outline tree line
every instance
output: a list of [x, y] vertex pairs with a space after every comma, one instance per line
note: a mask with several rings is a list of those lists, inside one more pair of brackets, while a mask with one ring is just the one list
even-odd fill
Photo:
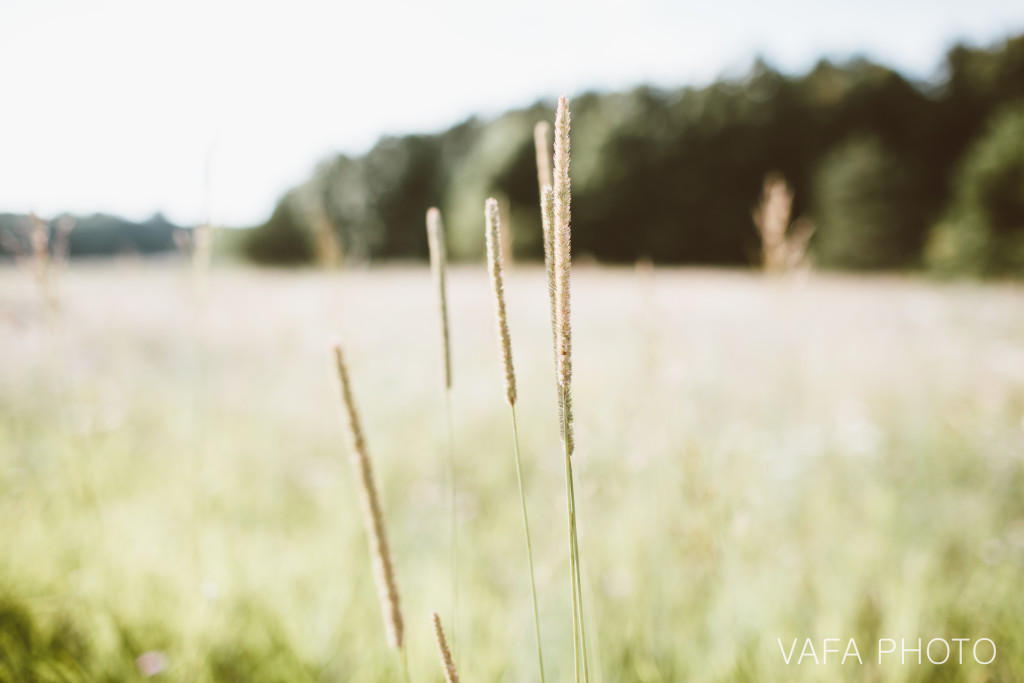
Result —
[[[809, 249], [820, 266], [856, 269], [933, 269], [940, 272], [1012, 273], [1024, 266], [1024, 35], [987, 48], [954, 47], [945, 55], [943, 77], [935, 82], [912, 82], [894, 70], [861, 58], [838, 64], [823, 59], [804, 75], [787, 76], [758, 59], [743, 78], [718, 81], [706, 87], [668, 90], [646, 87], [610, 94], [586, 93], [573, 98], [573, 194], [574, 252], [613, 264], [648, 258], [656, 263], [735, 265], [756, 263], [762, 250], [752, 215], [768, 174], [781, 175], [793, 192], [793, 215], [814, 224]], [[540, 259], [542, 251], [533, 131], [538, 120], [553, 120], [553, 103], [543, 102], [486, 121], [473, 117], [439, 134], [385, 137], [363, 156], [338, 155], [320, 162], [308, 180], [285, 194], [266, 223], [250, 231], [242, 242], [243, 253], [257, 262], [295, 263], [427, 258], [424, 210], [438, 205], [444, 216], [453, 258], [479, 258], [483, 252], [482, 208], [485, 198], [496, 195], [507, 209], [515, 258]]]
[[[667, 264], [746, 265], [760, 262], [764, 247], [753, 217], [768, 178], [784, 178], [795, 222], [806, 228], [807, 250], [818, 266], [864, 270], [926, 268], [938, 273], [1007, 275], [1024, 272], [1024, 35], [982, 49], [956, 45], [945, 54], [941, 79], [914, 83], [894, 70], [861, 58], [838, 64], [823, 59], [805, 74], [785, 75], [759, 59], [744, 76], [699, 88], [659, 89], [645, 86], [618, 93], [584, 93], [573, 98], [573, 193], [574, 253], [604, 262], [623, 263], [644, 259]], [[487, 121], [473, 117], [435, 135], [386, 136], [362, 156], [336, 155], [320, 162], [307, 180], [281, 197], [268, 221], [221, 242], [254, 262], [277, 264], [418, 260], [428, 257], [423, 217], [428, 206], [441, 207], [453, 259], [477, 259], [483, 255], [482, 205], [488, 196], [500, 200], [515, 259], [541, 259], [542, 251], [534, 141], [534, 124], [553, 120], [553, 103], [540, 102]], [[52, 245], [65, 245], [71, 257], [173, 251], [184, 232], [159, 215], [141, 223], [99, 214], [74, 218], [63, 215], [48, 222]], [[0, 255], [30, 252], [30, 217], [0, 213]], [[74, 225], [63, 242], [59, 232]]]

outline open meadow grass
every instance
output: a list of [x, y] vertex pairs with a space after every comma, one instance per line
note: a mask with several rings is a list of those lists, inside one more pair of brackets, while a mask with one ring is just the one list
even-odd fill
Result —
[[[940, 284], [912, 278], [813, 275], [799, 283], [744, 272], [582, 267], [573, 272], [575, 476], [591, 674], [595, 681], [1024, 681], [1024, 288], [1018, 285]], [[194, 295], [187, 269], [176, 264], [73, 265], [61, 282], [61, 311], [48, 314], [25, 271], [0, 268], [0, 681], [132, 681], [150, 673], [169, 681], [398, 681], [400, 662], [385, 640], [349, 457], [330, 345], [342, 341], [377, 478], [401, 595], [411, 681], [441, 681], [430, 610], [447, 620], [450, 601], [448, 452], [435, 290], [427, 267], [398, 267], [331, 274], [222, 268], [210, 272], [205, 299]], [[493, 296], [483, 264], [448, 270], [454, 442], [458, 486], [460, 608], [455, 656], [463, 681], [537, 681], [534, 621], [501, 360], [496, 349]], [[547, 281], [543, 266], [506, 268], [504, 285], [518, 384], [517, 416], [548, 681], [572, 678], [572, 636], [563, 462], [554, 389]], [[937, 638], [970, 638], [963, 664], [900, 663], [900, 646]], [[991, 665], [975, 663], [971, 647], [985, 637], [999, 648]], [[894, 638], [898, 650], [878, 664], [878, 640]], [[838, 653], [821, 663], [823, 638], [839, 638]], [[839, 662], [852, 637], [863, 661]], [[819, 663], [799, 656], [810, 637]]]

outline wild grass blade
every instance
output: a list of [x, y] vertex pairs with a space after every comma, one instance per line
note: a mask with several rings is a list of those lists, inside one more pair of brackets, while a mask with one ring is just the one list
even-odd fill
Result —
[[574, 647], [578, 647], [576, 675], [579, 680], [581, 662], [584, 681], [589, 681], [589, 669], [586, 646], [583, 601], [572, 462], [574, 447], [571, 387], [572, 364], [571, 358], [570, 285], [571, 249], [571, 188], [569, 172], [570, 154], [570, 115], [567, 98], [562, 96], [556, 112], [553, 163], [554, 168], [552, 249], [555, 302], [555, 329], [556, 376], [559, 387], [559, 404], [566, 473], [566, 485], [573, 599]]
[[485, 236], [487, 248], [489, 271], [495, 303], [499, 345], [503, 363], [506, 394], [506, 400], [509, 405], [511, 414], [515, 465], [522, 513], [529, 570], [540, 676], [541, 682], [545, 681], [538, 607], [531, 540], [522, 471], [515, 406], [517, 399], [515, 375], [504, 294], [501, 244], [500, 235], [500, 218], [497, 202], [493, 199], [488, 199], [485, 205]]

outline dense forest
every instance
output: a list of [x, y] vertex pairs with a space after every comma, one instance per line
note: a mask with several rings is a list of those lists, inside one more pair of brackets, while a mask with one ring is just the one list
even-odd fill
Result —
[[[956, 46], [946, 54], [942, 77], [935, 82], [910, 82], [896, 71], [860, 58], [841, 64], [821, 61], [805, 75], [787, 76], [758, 60], [742, 79], [718, 81], [708, 87], [671, 90], [640, 87], [625, 93], [585, 93], [572, 98], [574, 252], [605, 262], [627, 262], [646, 257], [658, 263], [740, 265], [757, 261], [761, 244], [752, 219], [767, 173], [778, 172], [794, 192], [793, 214], [814, 224], [811, 250], [819, 266], [858, 269], [904, 269], [926, 267], [942, 272], [1009, 273], [1024, 267], [1024, 40], [1022, 36], [985, 49]], [[483, 199], [493, 195], [507, 205], [516, 258], [540, 259], [541, 247], [533, 131], [538, 120], [553, 120], [553, 102], [542, 102], [488, 121], [472, 118], [440, 134], [384, 138], [364, 156], [339, 155], [320, 162], [309, 180], [285, 194], [267, 223], [250, 232], [243, 248], [254, 260], [284, 263], [314, 260], [418, 259], [427, 257], [423, 212], [431, 205], [442, 209], [454, 258], [475, 258], [483, 252]]]

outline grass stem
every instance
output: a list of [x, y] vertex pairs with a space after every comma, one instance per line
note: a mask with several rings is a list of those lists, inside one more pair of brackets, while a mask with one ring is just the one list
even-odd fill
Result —
[[572, 593], [574, 636], [574, 661], [577, 681], [580, 681], [580, 667], [582, 663], [583, 682], [589, 682], [589, 670], [585, 634], [582, 586], [577, 528], [573, 473], [568, 437], [568, 428], [565, 424], [567, 417], [564, 407], [567, 391], [563, 388], [561, 395], [563, 406], [562, 414], [563, 424], [563, 445], [566, 475], [566, 488], [570, 545], [570, 566]]
[[570, 552], [569, 556], [570, 567], [573, 626], [573, 650], [575, 679], [576, 683], [580, 683], [579, 623], [578, 596], [576, 585], [575, 555], [572, 551], [573, 546], [572, 541], [574, 534], [573, 524], [574, 514], [574, 506], [571, 488], [571, 481], [572, 475], [571, 462], [566, 448], [565, 458], [567, 507], [569, 524]]
[[535, 580], [531, 538], [530, 534], [521, 463], [517, 423], [515, 408], [514, 404], [510, 406], [511, 414], [515, 464], [521, 504], [530, 578], [539, 667], [541, 683], [545, 682], [538, 604]]

